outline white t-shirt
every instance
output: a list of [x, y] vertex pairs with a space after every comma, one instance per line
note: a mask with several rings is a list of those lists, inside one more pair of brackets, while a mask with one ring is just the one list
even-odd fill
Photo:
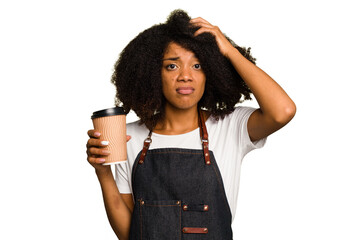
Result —
[[[223, 180], [225, 191], [230, 207], [232, 214], [232, 220], [234, 219], [236, 208], [239, 186], [241, 165], [243, 157], [253, 149], [260, 148], [265, 144], [266, 138], [253, 142], [250, 140], [247, 129], [247, 122], [250, 115], [256, 109], [248, 107], [237, 107], [234, 112], [228, 115], [223, 119], [216, 120], [212, 117], [208, 118], [205, 124], [207, 128], [209, 141], [209, 149], [213, 152]], [[131, 179], [132, 167], [138, 154], [142, 149], [144, 140], [149, 135], [149, 130], [143, 125], [139, 125], [139, 121], [127, 124], [127, 135], [131, 135], [131, 139], [127, 144], [127, 152], [128, 160], [116, 165], [115, 166], [115, 180], [120, 193], [132, 193]], [[149, 149], [167, 148], [203, 149], [200, 138], [199, 128], [190, 132], [179, 135], [164, 135], [152, 133], [152, 142]]]

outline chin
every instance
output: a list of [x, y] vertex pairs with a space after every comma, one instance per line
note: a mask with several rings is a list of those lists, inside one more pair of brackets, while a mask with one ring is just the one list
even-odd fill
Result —
[[176, 104], [169, 103], [169, 105], [172, 109], [173, 108], [181, 110], [188, 110], [194, 108], [194, 107], [197, 108], [197, 103], [193, 104], [195, 103], [174, 103]]

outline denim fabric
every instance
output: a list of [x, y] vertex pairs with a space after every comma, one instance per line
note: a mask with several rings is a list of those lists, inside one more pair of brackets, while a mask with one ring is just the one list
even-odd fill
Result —
[[[206, 165], [205, 163], [203, 150], [197, 150], [173, 148], [158, 149], [148, 150], [143, 164], [138, 164], [140, 153], [137, 157], [132, 170], [132, 183], [135, 202], [130, 231], [130, 240], [170, 240], [174, 239], [181, 240], [195, 240], [202, 239], [232, 240], [231, 217], [230, 208], [225, 193], [221, 175], [212, 152], [210, 150], [211, 165]], [[183, 233], [182, 230], [185, 227], [208, 228], [207, 234], [191, 233]], [[208, 210], [204, 211], [203, 205], [208, 205]], [[189, 206], [185, 211], [183, 208], [184, 204]]]

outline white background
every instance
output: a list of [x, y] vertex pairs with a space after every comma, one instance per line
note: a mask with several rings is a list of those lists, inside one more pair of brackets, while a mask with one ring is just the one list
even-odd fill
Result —
[[[220, 28], [240, 46], [252, 47], [253, 55], [258, 59], [257, 64], [280, 84], [297, 104], [297, 114], [291, 123], [270, 137], [264, 149], [252, 152], [244, 159], [237, 213], [233, 223], [234, 239], [253, 240], [274, 239], [278, 240], [301, 239], [360, 239], [360, 166], [358, 148], [359, 123], [358, 104], [359, 78], [358, 69], [360, 52], [358, 30], [359, 16], [355, 1], [309, 1], [264, 0], [230, 1], [88, 1], [14, 1], [0, 2], [0, 94], [1, 114], [0, 123], [1, 145], [0, 189], [1, 193], [0, 216], [0, 239], [116, 239], [107, 220], [97, 179], [92, 168], [86, 161], [85, 147], [88, 129], [92, 128], [90, 116], [93, 111], [112, 106], [115, 92], [110, 82], [113, 66], [121, 50], [140, 32], [156, 23], [164, 22], [171, 11], [177, 8], [185, 9], [192, 17], [201, 16]], [[134, 115], [128, 115], [128, 121], [135, 120]], [[244, 105], [258, 106], [255, 101]]]

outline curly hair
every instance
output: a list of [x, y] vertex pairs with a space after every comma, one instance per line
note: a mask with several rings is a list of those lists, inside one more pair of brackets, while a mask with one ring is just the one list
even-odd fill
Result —
[[[132, 109], [140, 119], [140, 123], [144, 123], [151, 130], [160, 119], [164, 118], [164, 109], [166, 101], [162, 91], [161, 71], [163, 55], [168, 45], [173, 42], [178, 44], [184, 48], [193, 52], [200, 62], [206, 77], [205, 90], [203, 95], [198, 104], [198, 108], [205, 109], [213, 116], [217, 119], [222, 118], [233, 111], [236, 104], [245, 100], [251, 100], [251, 91], [228, 59], [220, 52], [214, 36], [209, 33], [203, 33], [195, 37], [194, 33], [199, 28], [189, 24], [190, 18], [184, 10], [175, 10], [169, 16], [165, 23], [157, 24], [142, 32], [137, 36], [124, 48], [115, 64], [111, 82], [115, 85], [116, 89], [115, 105], [120, 106], [121, 104], [127, 114]], [[254, 64], [256, 59], [251, 56], [250, 52], [250, 48], [238, 47], [231, 39], [227, 37], [233, 46], [245, 57]]]

